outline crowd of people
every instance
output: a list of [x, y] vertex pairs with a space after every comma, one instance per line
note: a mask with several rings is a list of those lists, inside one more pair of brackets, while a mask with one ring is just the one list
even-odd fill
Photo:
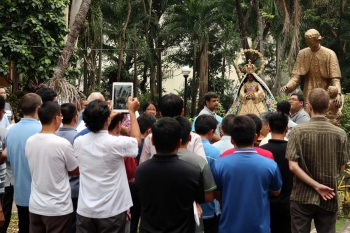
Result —
[[290, 96], [289, 101], [277, 102], [277, 112], [268, 112], [260, 115], [250, 114], [238, 115], [228, 114], [222, 118], [216, 114], [219, 101], [217, 93], [210, 92], [204, 95], [204, 108], [192, 123], [185, 117], [182, 98], [174, 94], [166, 94], [160, 98], [158, 105], [150, 100], [140, 109], [138, 98], [127, 98], [128, 115], [113, 111], [109, 100], [96, 91], [80, 103], [57, 104], [57, 95], [52, 89], [43, 87], [34, 93], [25, 94], [21, 100], [22, 119], [15, 124], [11, 107], [6, 102], [6, 90], [0, 87], [0, 138], [3, 144], [0, 160], [0, 198], [2, 207], [0, 214], [1, 232], [6, 232], [11, 216], [13, 197], [18, 210], [18, 228], [20, 233], [54, 232], [106, 232], [190, 233], [195, 232], [213, 233], [217, 232], [226, 233], [309, 233], [312, 218], [318, 233], [335, 233], [336, 213], [338, 209], [337, 178], [349, 160], [347, 136], [344, 130], [331, 124], [325, 116], [329, 105], [329, 93], [317, 87], [308, 93], [308, 105], [304, 106], [303, 96], [295, 93]]

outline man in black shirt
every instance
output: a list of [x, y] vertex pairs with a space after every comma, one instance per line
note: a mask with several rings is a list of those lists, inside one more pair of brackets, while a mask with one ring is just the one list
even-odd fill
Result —
[[291, 233], [290, 201], [290, 196], [293, 184], [293, 175], [289, 169], [288, 161], [285, 157], [286, 150], [288, 142], [284, 140], [285, 135], [288, 130], [288, 116], [281, 112], [270, 113], [268, 120], [271, 131], [271, 138], [267, 144], [261, 146], [261, 148], [271, 151], [278, 166], [280, 170], [282, 177], [283, 183], [280, 195], [276, 197], [271, 195], [270, 198], [270, 221], [271, 233]]
[[195, 222], [193, 205], [194, 201], [204, 203], [204, 195], [203, 178], [199, 167], [178, 159], [177, 152], [181, 144], [181, 139], [180, 125], [174, 118], [164, 117], [156, 122], [152, 128], [152, 143], [155, 147], [157, 153], [150, 159], [139, 165], [136, 171], [135, 178], [135, 184], [140, 197], [142, 206], [140, 230], [141, 233], [158, 233], [162, 232], [173, 233], [178, 232], [191, 233], [195, 231]]

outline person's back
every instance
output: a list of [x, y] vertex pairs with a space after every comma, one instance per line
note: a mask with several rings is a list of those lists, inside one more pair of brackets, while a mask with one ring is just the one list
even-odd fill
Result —
[[251, 119], [245, 116], [240, 116], [235, 118], [231, 131], [231, 136], [236, 150], [232, 156], [223, 157], [217, 160], [213, 168], [213, 174], [218, 187], [216, 191], [222, 194], [222, 212], [219, 225], [219, 232], [231, 232], [260, 233], [270, 232], [270, 221], [269, 192], [273, 195], [278, 195], [282, 184], [280, 173], [276, 163], [270, 159], [265, 158], [256, 153], [252, 146], [255, 139], [255, 124]]
[[18, 226], [20, 231], [29, 231], [29, 200], [31, 189], [31, 175], [27, 160], [25, 156], [25, 145], [28, 138], [33, 135], [39, 132], [42, 128], [37, 115], [38, 110], [42, 102], [40, 96], [33, 93], [28, 93], [22, 98], [21, 107], [24, 117], [16, 124], [10, 128], [5, 138], [5, 142], [7, 149], [7, 159], [11, 165], [14, 178], [14, 197], [16, 205], [17, 205], [19, 220]]
[[283, 184], [280, 195], [276, 197], [274, 196], [270, 196], [271, 233], [278, 233], [282, 232], [287, 233], [291, 232], [290, 221], [291, 223], [290, 214], [290, 196], [293, 184], [293, 175], [290, 171], [288, 161], [285, 157], [287, 145], [288, 142], [284, 140], [284, 138], [288, 129], [288, 117], [285, 113], [279, 112], [281, 113], [271, 113], [268, 119], [271, 131], [272, 137], [267, 144], [260, 146], [263, 148], [272, 152], [275, 160], [280, 170], [282, 177]]
[[176, 153], [180, 145], [180, 133], [177, 129], [181, 126], [175, 119], [164, 117], [157, 122], [152, 126], [153, 139], [157, 152], [152, 158], [139, 165], [136, 171], [136, 185], [140, 198], [142, 206], [140, 232], [147, 232], [151, 233], [166, 232], [172, 233], [179, 232], [194, 232], [195, 226], [193, 204], [194, 200], [200, 203], [204, 202], [204, 195], [203, 180], [199, 166], [196, 166], [179, 159]]
[[335, 227], [338, 208], [337, 183], [337, 176], [342, 173], [349, 158], [347, 138], [345, 131], [331, 124], [325, 116], [329, 105], [329, 96], [327, 92], [319, 87], [310, 91], [308, 109], [312, 119], [308, 122], [294, 127], [291, 133], [287, 148], [286, 157], [289, 161], [289, 168], [294, 174], [294, 182], [290, 200], [291, 218], [291, 222], [292, 232], [306, 232], [310, 230], [311, 220], [314, 219], [317, 232], [324, 233], [335, 232]]

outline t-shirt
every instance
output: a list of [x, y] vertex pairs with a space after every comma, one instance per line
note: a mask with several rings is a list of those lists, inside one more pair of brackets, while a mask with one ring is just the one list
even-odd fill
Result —
[[293, 179], [294, 175], [290, 172], [289, 167], [289, 161], [285, 158], [286, 150], [288, 142], [283, 140], [270, 139], [266, 145], [260, 146], [264, 149], [271, 151], [274, 155], [274, 159], [278, 166], [282, 176], [283, 183], [280, 195], [276, 197], [271, 195], [270, 198], [271, 214], [278, 215], [289, 215], [290, 209], [290, 197], [293, 185]]
[[[14, 195], [15, 203], [20, 206], [25, 207], [29, 207], [29, 200], [31, 189], [31, 173], [29, 168], [27, 159], [25, 156], [25, 147], [27, 139], [31, 136], [41, 131], [42, 126], [38, 120], [31, 118], [22, 118], [19, 122], [10, 128], [5, 138], [5, 142], [7, 149], [7, 159], [11, 166], [14, 178]], [[44, 144], [39, 144], [42, 146]]]
[[[273, 154], [269, 151], [261, 148], [259, 147], [254, 147], [254, 148], [258, 154], [264, 157], [274, 160]], [[230, 149], [221, 154], [220, 158], [223, 157], [233, 154], [235, 152], [235, 148], [231, 148], [233, 149]]]
[[269, 194], [269, 190], [274, 191], [280, 191], [282, 184], [282, 179], [277, 165], [275, 161], [263, 157], [256, 153], [256, 149], [243, 149], [237, 148], [233, 155], [221, 158], [216, 161], [213, 168], [213, 175], [217, 185], [217, 191], [222, 191], [222, 212], [219, 224], [219, 232], [232, 232], [255, 233], [265, 233], [270, 232], [270, 217]]
[[[74, 128], [66, 127], [68, 128], [62, 127], [57, 131], [56, 130], [56, 135], [66, 139], [73, 145], [75, 137], [78, 133]], [[71, 198], [78, 198], [79, 192], [79, 176], [69, 176], [69, 181], [71, 189]]]
[[78, 167], [77, 160], [74, 154], [73, 148], [69, 141], [54, 134], [49, 134], [39, 133], [30, 137], [27, 141], [25, 150], [32, 177], [30, 201], [29, 202], [29, 211], [32, 213], [45, 216], [62, 216], [73, 212], [73, 208], [71, 198], [71, 194], [69, 182], [68, 171], [72, 171]]
[[193, 202], [196, 201], [200, 203], [204, 202], [204, 197], [203, 178], [199, 167], [182, 160], [176, 155], [156, 155], [150, 159], [139, 165], [136, 171], [135, 180], [135, 184], [139, 194], [142, 206], [140, 232], [155, 233], [162, 233], [195, 232], [195, 223], [193, 206]]
[[[214, 164], [216, 160], [220, 158], [220, 155], [221, 151], [217, 148], [211, 145], [209, 141], [210, 140], [204, 139], [202, 137], [202, 141], [204, 149], [206, 154], [207, 160], [211, 170], [213, 169]], [[204, 219], [208, 219], [213, 218], [216, 216], [214, 215], [219, 215], [220, 210], [219, 209], [219, 204], [217, 200], [214, 200], [214, 201], [202, 204], [201, 203], [202, 212], [203, 210], [202, 217]]]
[[187, 162], [191, 164], [199, 167], [202, 173], [203, 177], [204, 190], [205, 192], [212, 191], [216, 189], [216, 185], [211, 171], [208, 162], [202, 157], [186, 149], [179, 149], [177, 154], [180, 159]]
[[221, 153], [222, 153], [229, 149], [234, 148], [234, 146], [231, 142], [231, 136], [222, 136], [221, 140], [218, 141], [212, 144], [215, 147], [219, 149]]
[[[7, 170], [6, 163], [4, 163], [0, 165], [0, 194], [4, 194], [5, 190], [6, 171]], [[1, 152], [2, 152], [3, 144], [3, 142], [5, 138], [6, 132], [7, 134], [7, 129], [0, 125], [0, 139], [1, 145], [0, 143], [1, 148]]]
[[138, 144], [135, 138], [120, 136], [118, 137], [109, 135], [107, 130], [102, 130], [96, 133], [91, 132], [75, 139], [74, 146], [75, 155], [77, 154], [80, 173], [80, 182], [78, 204], [77, 213], [82, 216], [89, 218], [108, 218], [119, 214], [126, 211], [132, 206], [132, 202], [123, 158], [126, 156], [132, 157], [136, 157], [138, 152]]
[[[198, 134], [191, 132], [191, 141], [188, 143], [187, 148], [190, 151], [196, 154], [201, 156], [206, 159], [206, 158], [202, 143], [201, 138]], [[151, 140], [152, 136], [152, 134], [149, 134], [145, 139], [139, 163], [141, 163], [151, 158], [156, 152], [155, 148], [152, 144]]]

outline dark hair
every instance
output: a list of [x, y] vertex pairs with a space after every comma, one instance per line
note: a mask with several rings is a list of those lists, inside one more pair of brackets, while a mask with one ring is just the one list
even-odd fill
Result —
[[290, 106], [290, 103], [287, 101], [281, 101], [277, 103], [277, 107], [276, 107], [278, 112], [281, 112], [287, 115], [288, 117], [290, 113], [291, 104]]
[[111, 120], [111, 121], [108, 127], [108, 130], [112, 130], [116, 127], [118, 123], [123, 121], [124, 117], [124, 114], [122, 113], [117, 115]]
[[62, 121], [63, 124], [70, 124], [72, 121], [77, 115], [78, 114], [76, 105], [72, 103], [65, 103], [61, 105], [61, 113], [63, 118]]
[[45, 102], [44, 102], [38, 110], [38, 113], [39, 119], [42, 125], [46, 125], [51, 123], [55, 117], [60, 115], [61, 114], [61, 110], [59, 104], [55, 102], [49, 101]]
[[184, 103], [182, 99], [182, 98], [177, 95], [171, 93], [166, 95], [165, 95], [160, 99], [158, 107], [159, 107], [159, 111], [160, 111], [163, 117], [171, 117], [180, 116], [182, 112]]
[[252, 146], [254, 142], [256, 131], [256, 127], [254, 122], [252, 118], [251, 118], [246, 115], [242, 115], [244, 116], [237, 116], [233, 121], [232, 127], [230, 127], [230, 134], [233, 141], [234, 141], [236, 145], [240, 147], [247, 146]]
[[21, 102], [21, 108], [23, 115], [30, 115], [34, 113], [35, 113], [37, 107], [38, 107], [42, 105], [42, 100], [40, 96], [34, 93], [28, 93], [24, 95]]
[[154, 105], [156, 109], [157, 112], [157, 106], [153, 101], [149, 101], [145, 103], [142, 108], [143, 112], [145, 112], [150, 104]]
[[195, 131], [197, 134], [204, 135], [208, 133], [209, 131], [217, 128], [218, 121], [212, 116], [210, 115], [205, 115], [207, 114], [198, 116], [196, 120], [195, 121]]
[[45, 87], [43, 87], [39, 89], [36, 91], [36, 95], [37, 93], [41, 98], [43, 103], [47, 101], [53, 101], [56, 96], [57, 98], [57, 93], [51, 88]]
[[228, 135], [229, 133], [230, 135], [230, 128], [232, 125], [234, 118], [235, 120], [236, 115], [232, 114], [227, 114], [229, 115], [226, 115], [223, 119], [221, 123], [223, 133]]
[[260, 118], [254, 114], [246, 114], [246, 116], [250, 118], [254, 121], [256, 130], [256, 134], [260, 134], [260, 132], [262, 128], [262, 122]]
[[245, 80], [244, 78], [244, 83], [248, 82], [248, 76], [252, 76], [255, 81], [257, 81], [257, 80], [253, 74], [251, 73], [247, 73], [246, 76]]
[[182, 145], [186, 145], [188, 143], [190, 134], [192, 129], [192, 128], [191, 124], [187, 118], [180, 116], [178, 116], [174, 118], [180, 125], [180, 126], [181, 135]]
[[141, 135], [142, 134], [144, 134], [148, 129], [152, 128], [153, 125], [156, 121], [155, 117], [151, 116], [153, 115], [146, 114], [140, 115], [137, 119], [139, 126]]
[[6, 101], [4, 97], [0, 95], [0, 110], [1, 110], [5, 109], [5, 105]]
[[167, 154], [173, 152], [176, 148], [180, 139], [181, 139], [180, 124], [174, 119], [169, 117], [165, 117], [160, 119], [152, 126], [152, 139], [154, 143], [155, 147], [157, 153]]
[[218, 95], [214, 92], [209, 92], [205, 94], [204, 97], [204, 105], [206, 105], [206, 102], [209, 101], [209, 103], [211, 99], [214, 98], [218, 98]]
[[106, 102], [98, 99], [97, 99], [90, 102], [85, 109], [83, 113], [83, 119], [87, 128], [91, 131], [95, 133], [96, 133], [102, 129], [103, 129], [104, 125], [106, 121], [110, 115], [110, 110]]
[[327, 91], [321, 88], [315, 88], [310, 92], [308, 97], [309, 99], [309, 104], [311, 104], [312, 108], [314, 113], [321, 114], [325, 114], [329, 106], [329, 95]]
[[299, 102], [303, 102], [303, 106], [304, 104], [304, 98], [302, 94], [298, 93], [292, 93], [291, 96], [297, 96], [297, 97], [299, 101]]
[[269, 117], [269, 123], [270, 129], [272, 133], [281, 134], [283, 134], [285, 131], [288, 124], [288, 116], [282, 112], [273, 112], [275, 113], [271, 113]]

